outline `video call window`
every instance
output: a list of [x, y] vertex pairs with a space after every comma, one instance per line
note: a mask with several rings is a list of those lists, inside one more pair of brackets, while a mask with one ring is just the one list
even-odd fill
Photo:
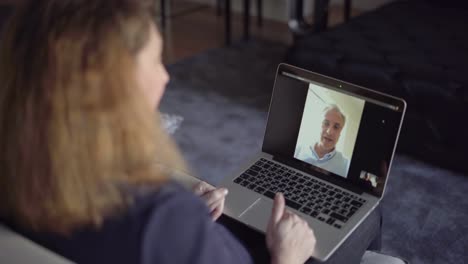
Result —
[[295, 150], [294, 157], [295, 158], [345, 178], [348, 178], [348, 173], [364, 107], [365, 101], [311, 83], [309, 87]]

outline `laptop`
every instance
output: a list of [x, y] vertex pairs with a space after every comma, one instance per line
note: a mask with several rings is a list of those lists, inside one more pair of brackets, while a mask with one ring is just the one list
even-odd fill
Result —
[[230, 193], [225, 200], [225, 214], [261, 232], [265, 232], [271, 213], [274, 197], [277, 192], [283, 193], [288, 209], [305, 219], [314, 231], [317, 241], [313, 258], [325, 262], [346, 239], [365, 219], [379, 203], [383, 197], [406, 108], [405, 100], [285, 64], [280, 64], [277, 70], [262, 148], [243, 166], [234, 174], [224, 179], [220, 185], [229, 189]]

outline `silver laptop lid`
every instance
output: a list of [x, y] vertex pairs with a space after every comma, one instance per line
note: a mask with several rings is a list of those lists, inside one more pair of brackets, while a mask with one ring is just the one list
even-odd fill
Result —
[[384, 192], [404, 116], [406, 105], [404, 100], [342, 81], [328, 77], [285, 64], [280, 64], [277, 71], [264, 139], [262, 151], [272, 155], [278, 160], [303, 171], [358, 193], [366, 192], [378, 197], [382, 197]]

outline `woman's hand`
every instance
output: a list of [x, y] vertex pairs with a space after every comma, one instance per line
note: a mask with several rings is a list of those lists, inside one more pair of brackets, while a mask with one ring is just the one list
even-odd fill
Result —
[[302, 219], [295, 214], [286, 210], [285, 205], [285, 201], [283, 195], [278, 193], [275, 197], [272, 212], [266, 234], [266, 238], [267, 246], [270, 252], [272, 263], [277, 264], [284, 264], [282, 263], [295, 264], [304, 263], [314, 252], [316, 241], [314, 233], [305, 220]]
[[194, 190], [195, 194], [199, 196], [204, 200], [210, 211], [211, 216], [214, 222], [222, 215], [224, 207], [225, 197], [228, 193], [228, 190], [225, 188], [217, 188], [205, 182], [202, 181], [195, 185]]

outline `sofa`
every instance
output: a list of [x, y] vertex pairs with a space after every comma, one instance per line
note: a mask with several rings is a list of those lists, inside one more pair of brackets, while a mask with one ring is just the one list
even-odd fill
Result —
[[[468, 35], [465, 30], [468, 23], [468, 5], [465, 1], [401, 0], [389, 3], [375, 10], [356, 17], [345, 23], [321, 32], [306, 24], [301, 17], [291, 17], [295, 37], [294, 44], [289, 48], [286, 61], [291, 64], [402, 98], [408, 102], [408, 108], [399, 143], [399, 151], [403, 152], [436, 165], [466, 173], [468, 169], [466, 162], [468, 143], [468, 127], [465, 123], [468, 115]], [[293, 1], [296, 9], [300, 10], [302, 1]]]
[[44, 248], [17, 234], [8, 228], [0, 224], [0, 263], [6, 263], [4, 264], [13, 263], [20, 263], [55, 264], [69, 264], [73, 263], [69, 261]]

